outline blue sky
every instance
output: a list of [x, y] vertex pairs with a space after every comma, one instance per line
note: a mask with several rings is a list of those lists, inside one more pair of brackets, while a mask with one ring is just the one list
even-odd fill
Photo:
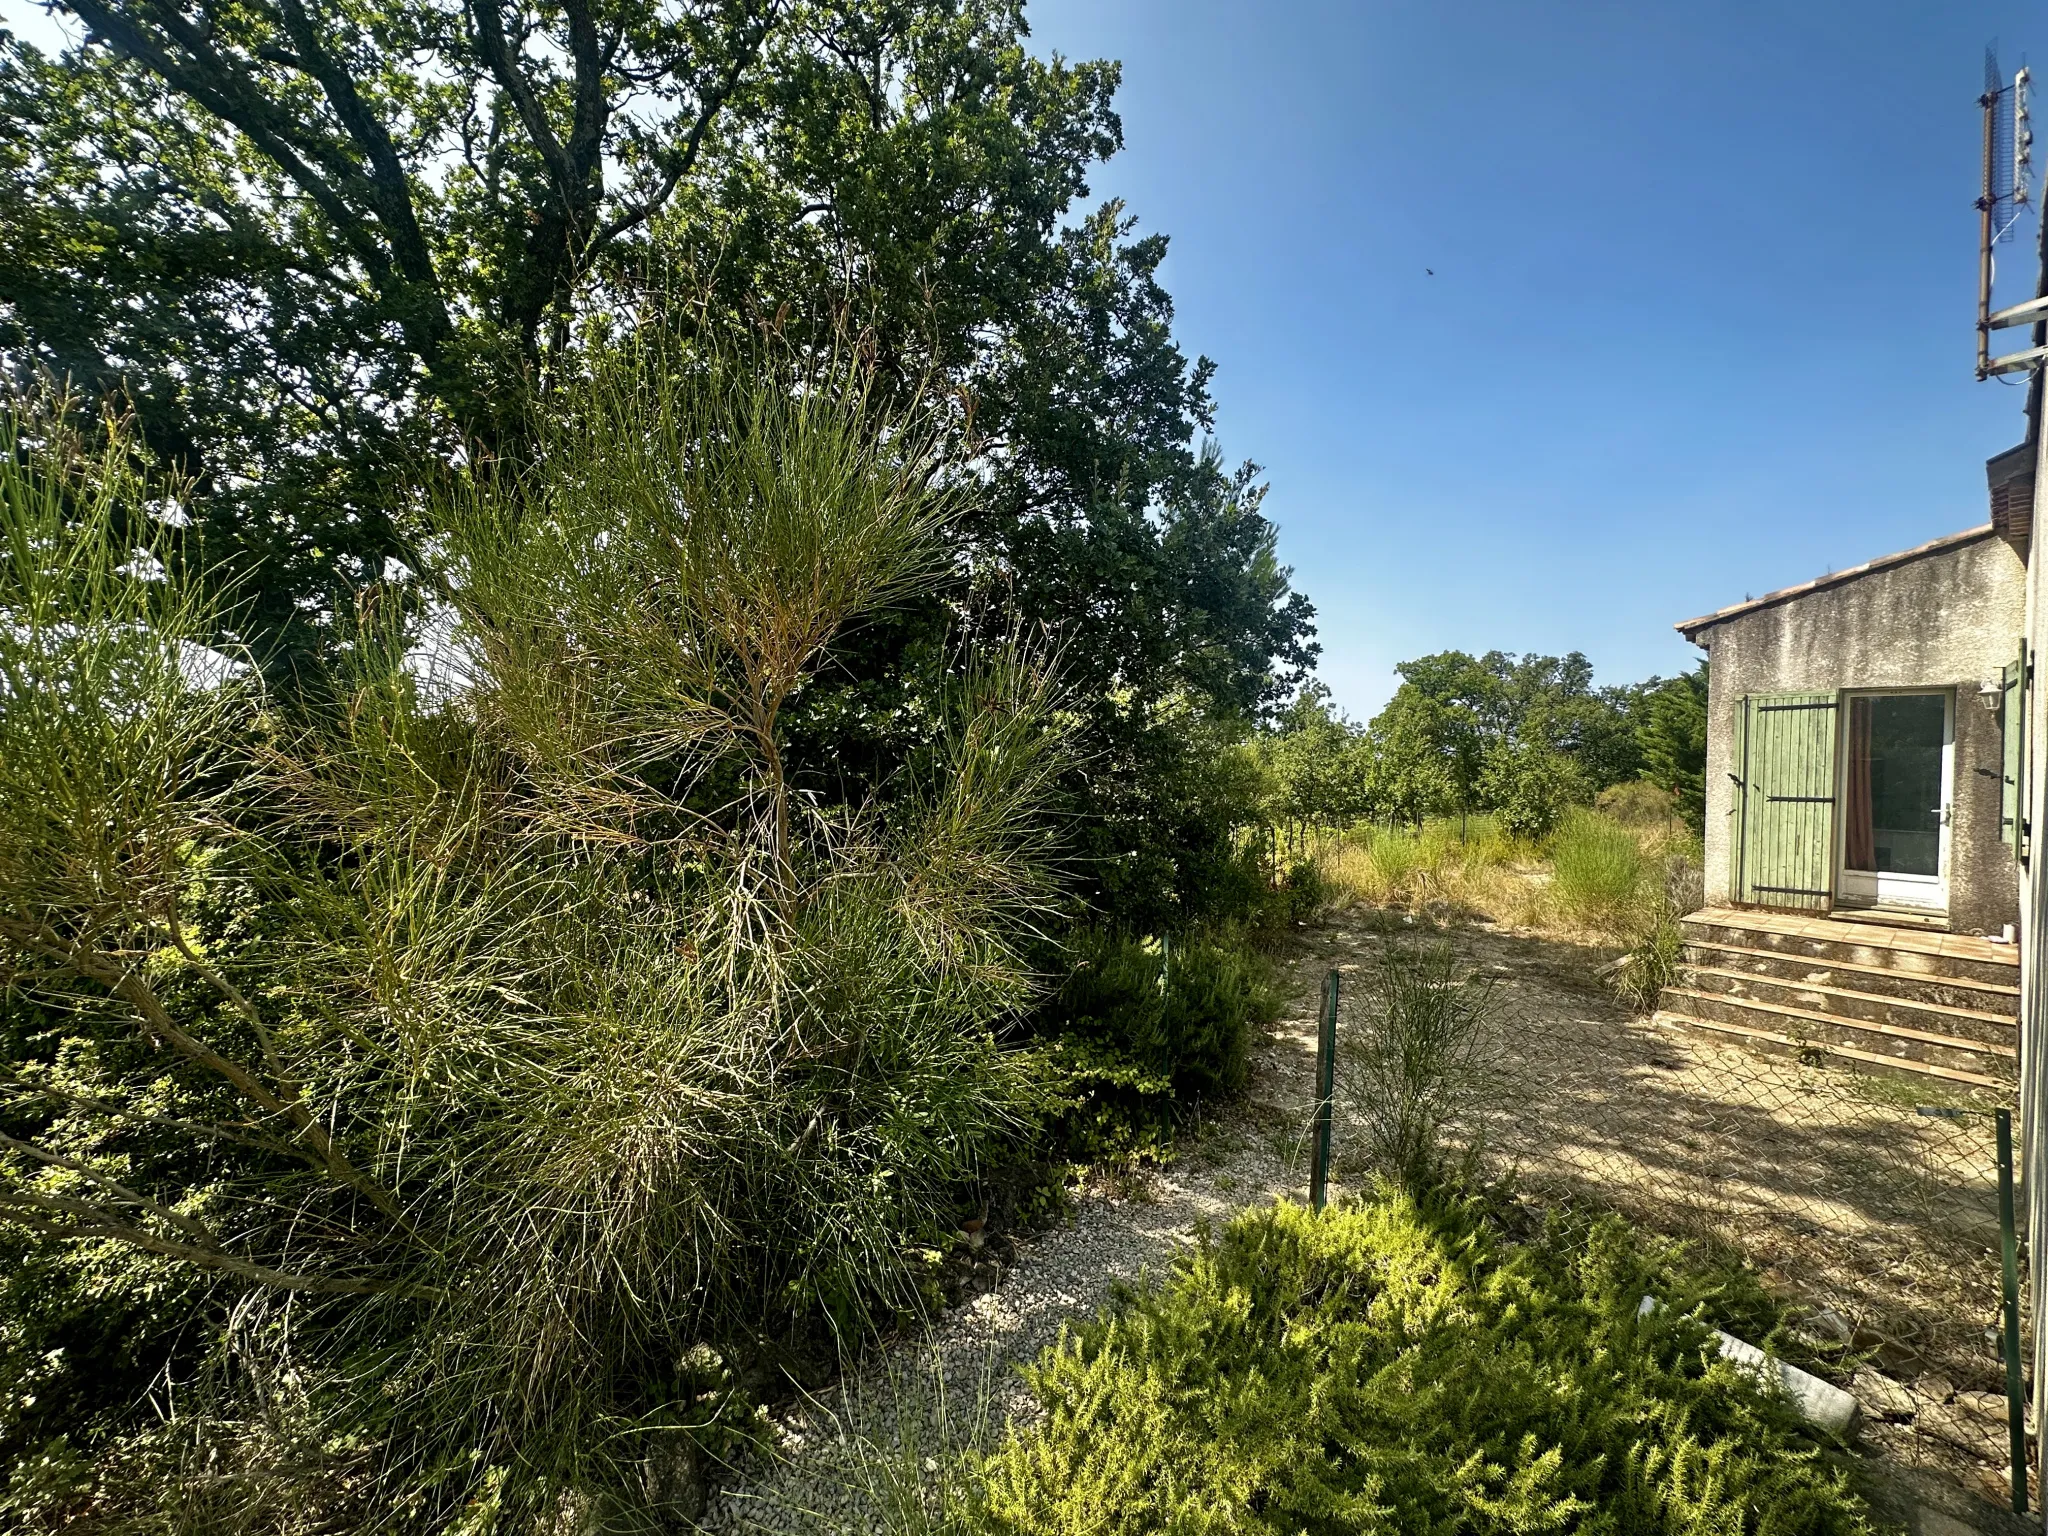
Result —
[[[1218, 435], [1227, 454], [1266, 465], [1283, 554], [1318, 607], [1325, 679], [1355, 716], [1374, 712], [1395, 686], [1395, 662], [1444, 648], [1585, 651], [1605, 683], [1676, 671], [1697, 659], [1672, 622], [1986, 520], [1983, 459], [2019, 440], [2021, 391], [1971, 376], [1983, 46], [1997, 37], [2009, 72], [2028, 52], [2048, 75], [2048, 9], [2015, 4], [1667, 3], [1225, 0], [1030, 0], [1035, 47], [1123, 61], [1126, 149], [1094, 183], [1173, 241], [1165, 273], [1183, 346], [1217, 359]], [[2000, 299], [2026, 297], [2034, 273], [2031, 219], [2001, 254]]]
[[[2031, 47], [2048, 77], [2048, 9], [2011, 3], [1807, 0], [1789, 4], [1491, 0], [1029, 0], [1037, 48], [1123, 61], [1126, 147], [1094, 184], [1173, 241], [1165, 272], [1184, 346], [1218, 360], [1219, 437], [1227, 454], [1266, 465], [1283, 555], [1319, 609], [1323, 676], [1353, 715], [1370, 716], [1393, 689], [1395, 662], [1442, 648], [1585, 651], [1610, 683], [1691, 665], [1673, 621], [1984, 521], [1983, 459], [2018, 440], [2021, 390], [1971, 378], [1982, 47], [1997, 37], [2009, 70]], [[2024, 297], [2033, 273], [2030, 220], [2002, 253], [2001, 298]], [[49, 36], [27, 0], [0, 0], [0, 20]]]

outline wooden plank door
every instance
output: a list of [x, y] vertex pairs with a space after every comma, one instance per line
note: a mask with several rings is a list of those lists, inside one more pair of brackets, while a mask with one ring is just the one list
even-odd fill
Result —
[[1742, 702], [1739, 783], [1740, 807], [1734, 892], [1739, 902], [1767, 907], [1826, 910], [1831, 906], [1839, 703], [1835, 693], [1812, 692], [1746, 696]]

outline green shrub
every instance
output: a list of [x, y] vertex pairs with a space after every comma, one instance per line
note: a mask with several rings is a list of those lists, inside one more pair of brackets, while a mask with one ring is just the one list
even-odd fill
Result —
[[1098, 1156], [1161, 1148], [1180, 1109], [1191, 1100], [1238, 1091], [1245, 1081], [1253, 1029], [1273, 1016], [1276, 1001], [1259, 957], [1205, 935], [1166, 944], [1090, 929], [1073, 941], [1071, 970], [1040, 1016], [1040, 1031], [1052, 1037], [1051, 1057], [1068, 1101], [1060, 1137], [1077, 1155]]
[[[1752, 1282], [1687, 1268], [1677, 1250], [1646, 1244], [1616, 1220], [1510, 1247], [1497, 1244], [1470, 1203], [1419, 1205], [1404, 1197], [1314, 1214], [1289, 1203], [1242, 1215], [1183, 1259], [1165, 1289], [1123, 1297], [1110, 1313], [1064, 1339], [1026, 1374], [1045, 1413], [980, 1461], [979, 1508], [966, 1524], [987, 1536], [1137, 1536], [1142, 1533], [1399, 1533], [1573, 1532], [1620, 1536], [1710, 1532], [1853, 1536], [1873, 1529], [1845, 1474], [1790, 1412], [1714, 1351], [1705, 1321], [1766, 1342], [1775, 1314]], [[1635, 1311], [1646, 1292], [1668, 1304], [1644, 1320]]]
[[1331, 892], [1319, 864], [1312, 860], [1300, 860], [1290, 867], [1280, 888], [1282, 899], [1281, 910], [1288, 923], [1301, 924], [1314, 922], [1331, 900]]
[[1522, 850], [1516, 838], [1502, 824], [1496, 815], [1471, 816], [1461, 855], [1469, 871], [1512, 863]]
[[1669, 792], [1644, 779], [1609, 786], [1596, 797], [1595, 806], [1598, 811], [1621, 825], [1633, 827], [1660, 828], [1679, 819], [1678, 799]]
[[1619, 921], [1642, 896], [1649, 867], [1640, 844], [1631, 832], [1595, 812], [1579, 811], [1567, 817], [1552, 841], [1553, 890], [1566, 914], [1582, 922], [1605, 925]]
[[1513, 838], [1536, 839], [1547, 835], [1564, 819], [1572, 806], [1591, 798], [1591, 788], [1580, 766], [1565, 754], [1534, 745], [1500, 746], [1488, 753], [1478, 786], [1502, 830]]
[[[65, 1425], [0, 1406], [0, 1432], [27, 1441], [50, 1499], [90, 1472], [97, 1510], [137, 1505], [189, 1530], [444, 1530], [464, 1510], [499, 1532], [683, 1518], [697, 1447], [719, 1451], [723, 1368], [681, 1369], [700, 1354], [765, 1384], [799, 1351], [850, 1342], [922, 1300], [918, 1238], [950, 1230], [994, 1161], [1013, 1154], [1043, 1107], [1035, 1060], [997, 1038], [1036, 993], [1023, 948], [1057, 909], [1052, 814], [1069, 720], [1051, 675], [1023, 649], [960, 653], [936, 697], [928, 747], [865, 809], [825, 808], [791, 783], [784, 707], [827, 662], [833, 637], [920, 592], [946, 567], [948, 499], [929, 427], [886, 414], [860, 370], [793, 378], [783, 362], [673, 370], [592, 353], [522, 472], [470, 483], [439, 508], [471, 678], [459, 712], [422, 702], [393, 613], [372, 614], [284, 710], [250, 667], [195, 687], [193, 653], [225, 626], [172, 528], [145, 515], [118, 439], [97, 467], [57, 457], [50, 424], [0, 413], [0, 1186], [1, 1250], [171, 1256], [175, 1290], [146, 1262], [72, 1318], [70, 1299], [0, 1286], [0, 1383], [77, 1411]], [[92, 1393], [35, 1364], [35, 1344], [136, 1318], [88, 1367], [100, 1399], [125, 1396], [126, 1425], [91, 1421]], [[210, 1358], [188, 1372], [165, 1333]]]

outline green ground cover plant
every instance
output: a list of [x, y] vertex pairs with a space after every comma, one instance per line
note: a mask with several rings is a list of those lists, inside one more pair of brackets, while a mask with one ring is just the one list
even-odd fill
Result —
[[[1684, 1250], [1641, 1237], [1613, 1218], [1586, 1225], [1557, 1220], [1526, 1241], [1508, 1241], [1475, 1199], [1389, 1195], [1317, 1214], [1290, 1203], [1248, 1212], [1203, 1240], [1162, 1287], [1130, 1295], [1047, 1353], [1028, 1374], [1044, 1416], [961, 1468], [975, 1496], [952, 1528], [979, 1536], [1136, 1536], [1141, 1533], [1493, 1536], [1534, 1532], [1754, 1536], [1857, 1536], [1873, 1529], [1863, 1504], [1825, 1444], [1713, 1350], [1707, 1324], [1770, 1343], [1777, 1310], [1744, 1273], [1695, 1264]], [[1645, 1293], [1667, 1304], [1648, 1319], [1635, 1315]]]

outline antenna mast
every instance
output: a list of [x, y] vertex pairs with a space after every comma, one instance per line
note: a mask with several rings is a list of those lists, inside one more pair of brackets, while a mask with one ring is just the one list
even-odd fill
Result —
[[1990, 309], [1995, 272], [1994, 246], [2009, 240], [2020, 210], [2031, 203], [2030, 71], [2022, 66], [2009, 85], [2004, 82], [1994, 46], [1985, 53], [1985, 89], [1978, 102], [1983, 113], [1982, 160], [1982, 193], [1975, 203], [1980, 215], [1980, 233], [1976, 376], [1980, 381], [1996, 375], [2030, 371], [2048, 362], [2048, 348], [2036, 348], [1994, 359], [1989, 351], [1992, 330], [2048, 320], [2048, 297], [2032, 299], [1995, 313]]

